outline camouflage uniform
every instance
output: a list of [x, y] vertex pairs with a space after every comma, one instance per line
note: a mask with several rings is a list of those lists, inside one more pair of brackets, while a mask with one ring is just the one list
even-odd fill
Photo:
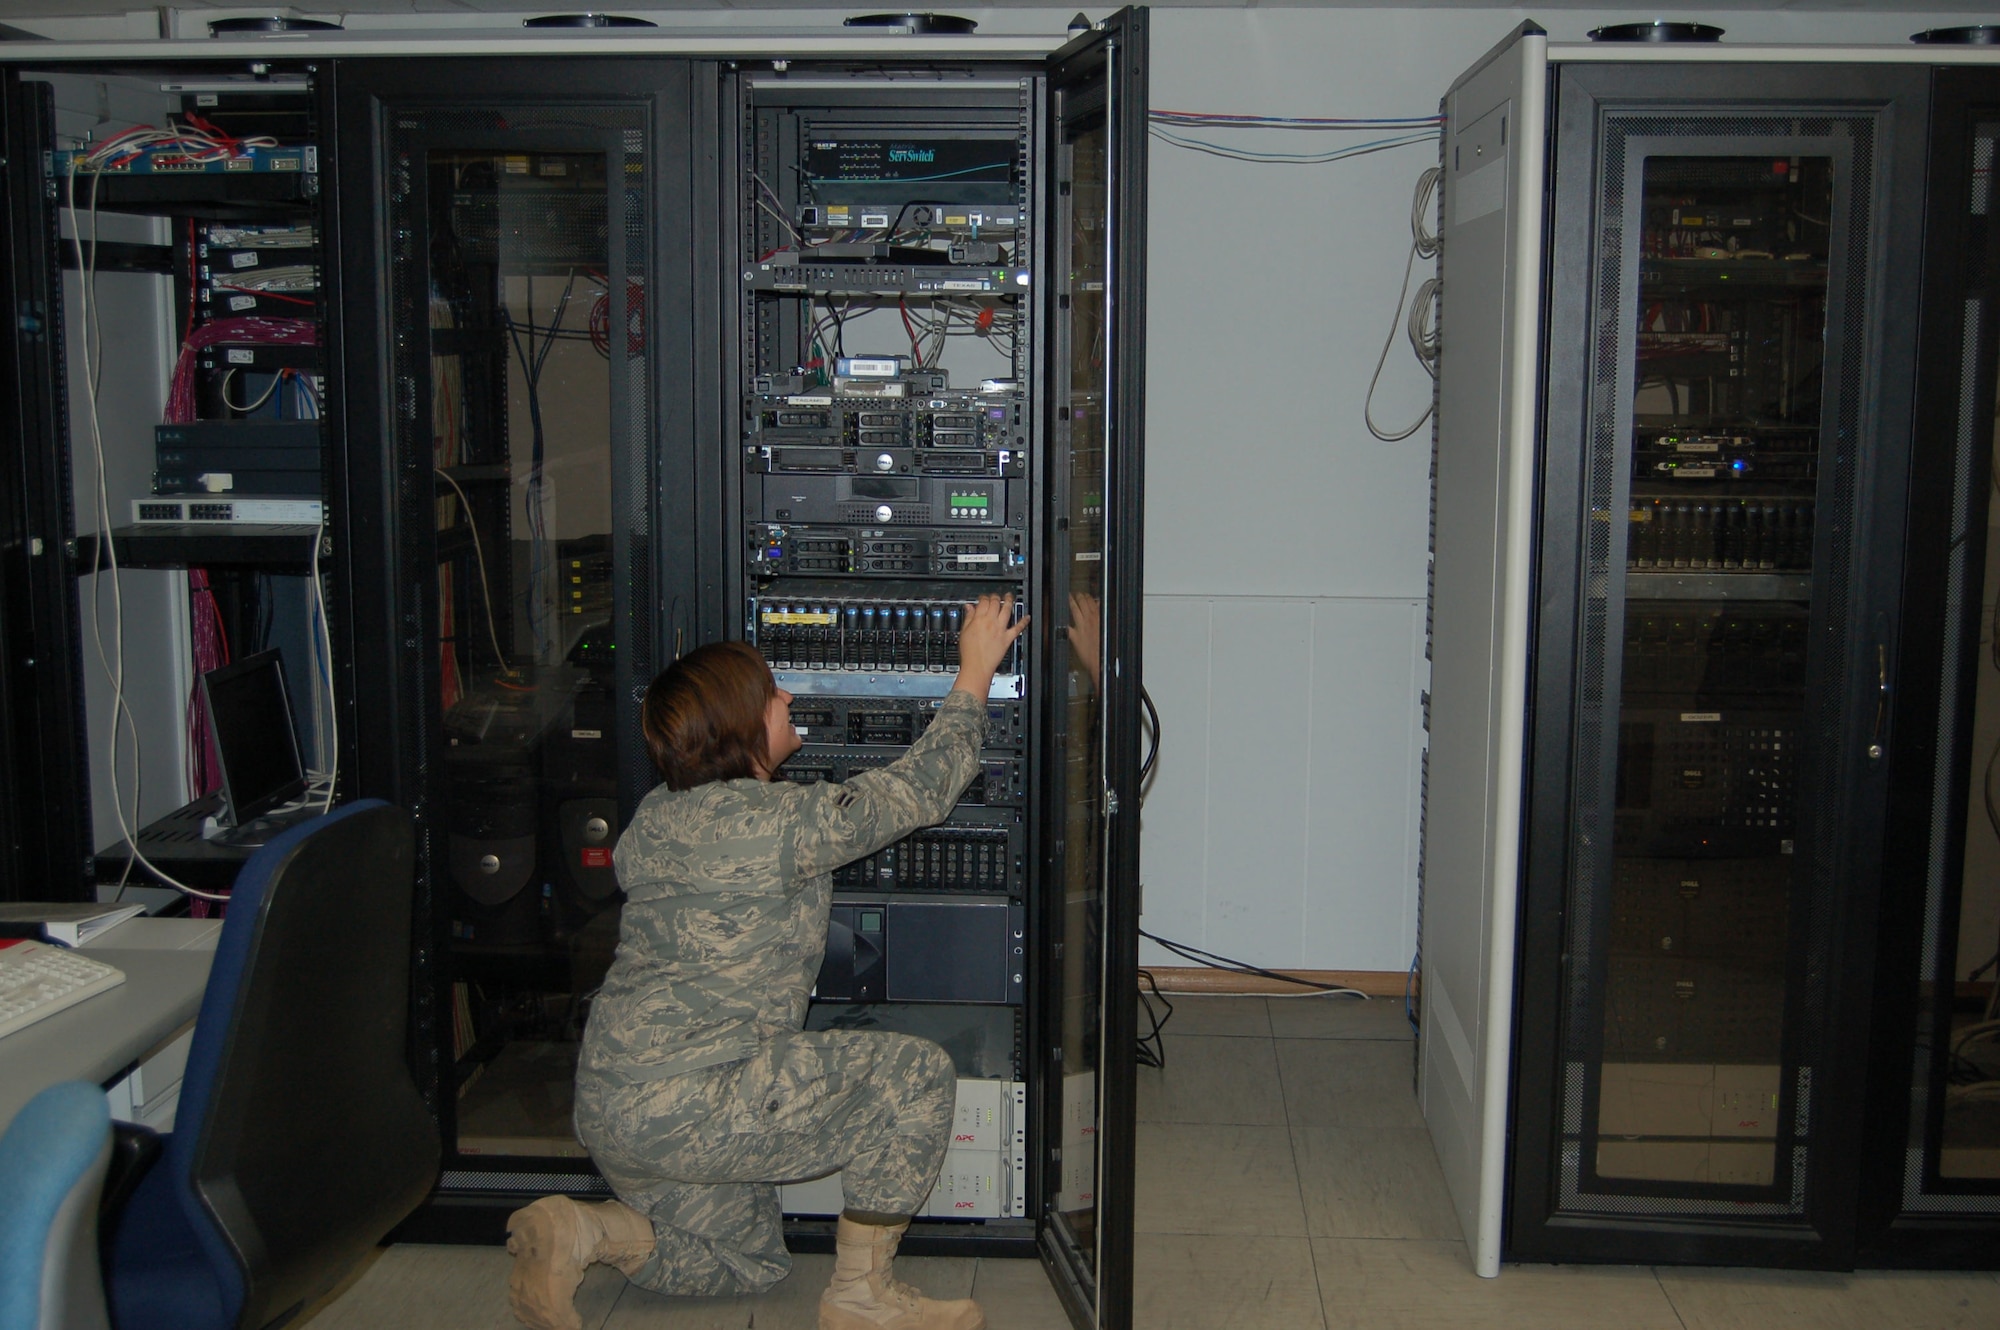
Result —
[[592, 1008], [579, 1063], [575, 1118], [577, 1133], [622, 1201], [651, 1218], [657, 1246], [632, 1281], [659, 1292], [707, 1295], [762, 1291], [788, 1272], [776, 1184], [841, 1170], [848, 1207], [887, 1214], [914, 1214], [934, 1183], [948, 1141], [956, 1075], [947, 1053], [926, 1039], [869, 1031], [802, 1032], [808, 994], [818, 974], [826, 939], [833, 869], [944, 818], [976, 771], [987, 711], [979, 698], [953, 690], [924, 735], [895, 763], [842, 784], [799, 785], [743, 779], [648, 795], [616, 848], [614, 860], [626, 896], [617, 955]]

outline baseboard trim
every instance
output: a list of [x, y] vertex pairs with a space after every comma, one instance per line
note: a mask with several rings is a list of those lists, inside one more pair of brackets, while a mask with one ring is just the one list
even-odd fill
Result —
[[[1308, 987], [1217, 968], [1142, 966], [1157, 982], [1162, 991], [1171, 993], [1231, 995], [1265, 995], [1300, 994], [1312, 992]], [[1314, 983], [1338, 985], [1356, 989], [1372, 997], [1402, 997], [1408, 976], [1403, 972], [1308, 970], [1285, 970], [1286, 974]]]

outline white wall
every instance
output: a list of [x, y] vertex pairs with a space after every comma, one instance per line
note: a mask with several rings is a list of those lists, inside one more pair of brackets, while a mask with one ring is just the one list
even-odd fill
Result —
[[[1426, 144], [1324, 166], [1250, 166], [1154, 142], [1150, 162], [1145, 675], [1165, 729], [1158, 773], [1144, 813], [1144, 928], [1268, 967], [1402, 970], [1414, 950], [1429, 459], [1429, 426], [1402, 444], [1377, 443], [1362, 425], [1362, 400], [1389, 324], [1408, 249], [1412, 185], [1436, 154]], [[1525, 17], [1535, 16], [1557, 41], [1576, 41], [1597, 24], [1654, 17], [1651, 11], [1486, 8], [1154, 9], [1151, 103], [1156, 108], [1302, 116], [1428, 116], [1457, 75]], [[1732, 41], [1901, 42], [1920, 28], [1972, 21], [1965, 14], [1675, 11], [1669, 16], [1718, 22]], [[1378, 423], [1407, 425], [1429, 391], [1398, 330], [1376, 406]], [[1270, 134], [1229, 138], [1289, 152], [1323, 145], [1333, 135]], [[1143, 964], [1185, 963], [1143, 942]]]

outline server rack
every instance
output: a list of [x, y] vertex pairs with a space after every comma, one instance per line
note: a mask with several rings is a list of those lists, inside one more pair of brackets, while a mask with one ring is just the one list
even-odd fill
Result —
[[[153, 577], [142, 622], [157, 628], [169, 618], [158, 584], [180, 582], [173, 595], [200, 602], [245, 652], [282, 646], [292, 666], [287, 680], [309, 760], [328, 767], [324, 639], [306, 586], [318, 534], [312, 521], [217, 540], [226, 526], [153, 522], [149, 495], [176, 506], [282, 493], [321, 499], [324, 424], [317, 385], [325, 377], [315, 127], [303, 84], [190, 64], [172, 73], [58, 64], [6, 83], [14, 179], [7, 240], [22, 317], [11, 331], [8, 370], [18, 428], [10, 437], [8, 500], [20, 518], [9, 608], [14, 701], [8, 738], [24, 818], [12, 843], [27, 894], [88, 898], [94, 877], [125, 883], [133, 835], [163, 868], [201, 889], [212, 885], [210, 858], [231, 875], [247, 851], [215, 852], [193, 831], [221, 805], [216, 793], [147, 828], [157, 810], [219, 786], [219, 773], [192, 723], [185, 737], [189, 787], [171, 799], [159, 794], [162, 763], [140, 764], [139, 729], [181, 743], [178, 704], [145, 722], [136, 717], [134, 694], [160, 699], [174, 668], [128, 670], [117, 768], [128, 798], [146, 781], [148, 813], [107, 838], [93, 820], [90, 771], [105, 777], [111, 699], [100, 692], [90, 718], [87, 682], [104, 677], [78, 650], [100, 596], [79, 603], [80, 580], [112, 568]], [[61, 117], [76, 125], [78, 91], [95, 81], [102, 102], [158, 119], [204, 107], [214, 115], [193, 145], [142, 145], [86, 162], [56, 147]], [[115, 285], [133, 316], [110, 327], [76, 318], [79, 302]], [[265, 145], [288, 139], [289, 151], [245, 148], [232, 172], [200, 154], [233, 134]], [[238, 472], [217, 477], [218, 493], [191, 494], [194, 472]], [[164, 399], [175, 433], [157, 431], [158, 387], [172, 382]], [[94, 379], [105, 415], [70, 411], [91, 396]], [[127, 357], [146, 364], [145, 378], [105, 361]], [[191, 92], [206, 74], [219, 92]], [[79, 536], [79, 508], [96, 528]], [[96, 352], [82, 363], [76, 338]]]
[[[1920, 176], [1921, 73], [1857, 74], [1834, 100], [1809, 73], [1760, 70], [1753, 85], [1737, 71], [1563, 68], [1556, 75], [1557, 217], [1578, 206], [1591, 221], [1553, 239], [1550, 338], [1592, 347], [1590, 359], [1551, 358], [1544, 473], [1544, 586], [1572, 588], [1540, 627], [1526, 887], [1518, 1121], [1561, 1124], [1559, 1133], [1524, 1132], [1516, 1163], [1515, 1250], [1538, 1253], [1537, 1210], [1605, 1216], [1581, 1241], [1617, 1248], [1623, 1222], [1669, 1216], [1737, 1227], [1755, 1215], [1774, 1230], [1769, 1240], [1713, 1242], [1758, 1263], [1845, 1262], [1854, 1147], [1853, 989], [1836, 978], [1867, 967], [1867, 932], [1849, 912], [1868, 909], [1878, 852], [1864, 810], [1882, 797], [1874, 713], [1862, 705], [1896, 601], [1897, 491], [1907, 452], [1907, 390], [1886, 367], [1910, 362], [1909, 328], [1886, 295], [1912, 279], [1915, 255], [1887, 243], [1916, 224], [1897, 182]], [[1563, 171], [1565, 148], [1589, 169]]]
[[[1502, 279], [1544, 292], [1531, 347], [1533, 427], [1502, 437], [1500, 472], [1522, 458], [1534, 479], [1518, 500], [1465, 471], [1487, 360], [1462, 350], [1442, 363], [1436, 586], [1457, 596], [1493, 531], [1524, 520], [1533, 546], [1523, 642], [1492, 647], [1521, 666], [1525, 752], [1496, 779], [1521, 792], [1520, 855], [1488, 865], [1484, 904], [1519, 894], [1513, 982], [1473, 1019], [1512, 1024], [1505, 1153], [1470, 1209], [1502, 1215], [1509, 1258], [1818, 1266], [1992, 1264], [1992, 1179], [1982, 1175], [1983, 1107], [1961, 1090], [1974, 1000], [1955, 933], [1984, 907], [1965, 865], [1980, 780], [1972, 760], [1983, 503], [1992, 389], [1984, 323], [1983, 72], [1944, 69], [1934, 51], [1621, 55], [1598, 47], [1547, 53], [1531, 24], [1470, 73], [1520, 65], [1512, 106], [1546, 97], [1548, 133], [1513, 145], [1535, 165], [1522, 247], [1506, 257], [1469, 231], [1456, 275], [1452, 234], [1517, 199], [1473, 178], [1475, 151], [1506, 144], [1506, 117], [1447, 127], [1443, 305], [1476, 315]], [[1433, 704], [1432, 776], [1499, 753], [1481, 719], [1441, 693]], [[1439, 624], [1436, 685], [1463, 691], [1469, 641]]]
[[[565, 1102], [589, 995], [616, 939], [609, 846], [652, 779], [637, 741], [636, 700], [656, 668], [697, 641], [740, 635], [767, 650], [817, 733], [796, 777], [836, 776], [885, 761], [915, 734], [948, 673], [950, 603], [979, 588], [1015, 589], [1037, 621], [995, 695], [983, 778], [949, 823], [846, 873], [836, 895], [849, 973], [825, 970], [815, 1020], [912, 1028], [942, 1037], [960, 1058], [975, 1119], [989, 1106], [1010, 1128], [1006, 1205], [919, 1223], [908, 1248], [1040, 1255], [1079, 1324], [1128, 1324], [1136, 923], [1139, 520], [1146, 28], [1144, 11], [1123, 12], [1049, 56], [1020, 43], [564, 40], [521, 60], [521, 43], [455, 43], [451, 69], [330, 34], [275, 61], [254, 43], [201, 43], [204, 72], [299, 83], [321, 129], [329, 539], [343, 795], [383, 795], [417, 814], [422, 850], [411, 1057], [448, 1142], [438, 1192], [404, 1235], [491, 1242], [509, 1210], [538, 1194], [604, 1191], [570, 1133]], [[829, 226], [806, 170], [864, 196], [898, 184], [816, 162], [808, 125], [849, 146], [885, 135], [1008, 144], [999, 198], [953, 196], [924, 181], [925, 203], [976, 204], [986, 219]], [[968, 322], [981, 337], [973, 356], [926, 332], [888, 377], [810, 355], [816, 297], [862, 328], [857, 302], [894, 321]], [[919, 607], [946, 625], [912, 655], [910, 637], [883, 635], [876, 659], [779, 648], [821, 601], [847, 609]], [[771, 245], [805, 233], [823, 247], [883, 245], [798, 282], [754, 278]], [[884, 966], [889, 992], [843, 991], [879, 914], [911, 964]], [[102, 53], [44, 47], [9, 91], [31, 90], [39, 70], [110, 73]], [[149, 44], [114, 72], [140, 84], [179, 76], [178, 48]], [[849, 412], [853, 438], [804, 439], [777, 412]], [[898, 418], [902, 439], [860, 457], [860, 406]], [[796, 1198], [795, 1246], [828, 1240], [808, 1196]], [[994, 1181], [977, 1159], [946, 1180], [971, 1195]], [[812, 565], [822, 539], [849, 541], [843, 568]], [[795, 488], [824, 499], [810, 523], [785, 509]], [[911, 492], [935, 510], [913, 524], [894, 510]], [[1088, 653], [1070, 644], [1072, 619], [1096, 631]], [[40, 191], [26, 153], [9, 170]], [[775, 475], [786, 502], [757, 498]]]

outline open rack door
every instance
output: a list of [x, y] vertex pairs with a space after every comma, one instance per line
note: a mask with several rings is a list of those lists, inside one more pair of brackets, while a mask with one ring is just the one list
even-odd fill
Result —
[[1498, 1274], [1506, 1150], [1529, 656], [1530, 579], [1537, 445], [1546, 35], [1528, 22], [1461, 78], [1446, 95], [1440, 274], [1450, 292], [1450, 353], [1440, 366], [1436, 427], [1430, 708], [1426, 787], [1420, 1094], [1424, 1111], [1476, 1271], [1487, 1278]]
[[1075, 1325], [1118, 1330], [1131, 1326], [1137, 938], [1139, 907], [1139, 758], [1144, 286], [1147, 15], [1126, 8], [1051, 56], [1049, 135], [1055, 182], [1049, 194], [1047, 420], [1051, 464], [1045, 472], [1047, 535], [1043, 593], [1051, 677], [1068, 683], [1048, 709], [1053, 753], [1063, 774], [1047, 798], [1042, 925], [1046, 980], [1041, 1007], [1044, 1064], [1041, 1247]]

